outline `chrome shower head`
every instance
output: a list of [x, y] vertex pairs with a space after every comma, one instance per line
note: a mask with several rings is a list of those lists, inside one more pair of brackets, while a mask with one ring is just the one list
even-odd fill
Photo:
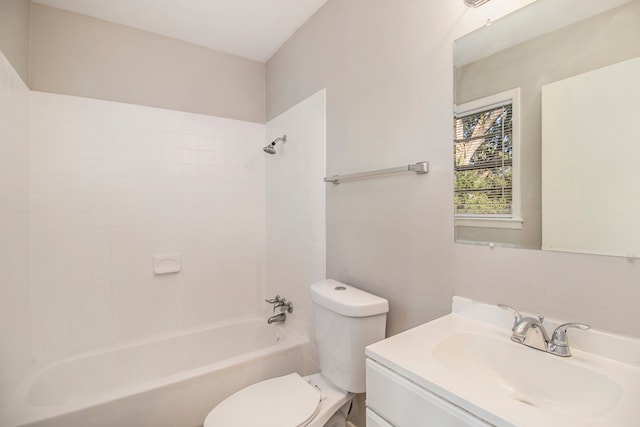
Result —
[[263, 147], [263, 151], [269, 154], [276, 154], [275, 146], [278, 141], [281, 141], [286, 144], [287, 138], [286, 134], [281, 137], [276, 138], [276, 139], [269, 144], [267, 146]]

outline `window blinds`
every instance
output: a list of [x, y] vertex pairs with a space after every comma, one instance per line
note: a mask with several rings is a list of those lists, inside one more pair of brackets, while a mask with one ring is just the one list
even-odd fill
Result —
[[454, 117], [454, 140], [455, 192], [454, 197], [456, 216], [473, 216], [510, 217], [512, 213], [513, 190], [512, 186], [513, 150], [513, 115], [512, 102], [507, 102], [471, 112], [466, 112]]

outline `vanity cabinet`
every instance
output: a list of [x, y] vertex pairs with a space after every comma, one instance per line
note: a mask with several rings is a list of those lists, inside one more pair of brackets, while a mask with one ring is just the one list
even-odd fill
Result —
[[409, 380], [391, 369], [368, 357], [366, 365], [367, 399], [367, 427], [411, 427], [422, 426], [445, 427], [487, 427], [492, 426], [475, 416]]
[[366, 426], [369, 427], [394, 427], [386, 421], [380, 416], [375, 412], [368, 407], [366, 410]]

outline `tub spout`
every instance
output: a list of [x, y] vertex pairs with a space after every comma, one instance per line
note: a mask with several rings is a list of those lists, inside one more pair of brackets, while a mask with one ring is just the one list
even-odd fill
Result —
[[268, 318], [267, 323], [270, 324], [278, 322], [284, 322], [286, 319], [286, 313], [279, 313], [281, 314], [274, 315]]

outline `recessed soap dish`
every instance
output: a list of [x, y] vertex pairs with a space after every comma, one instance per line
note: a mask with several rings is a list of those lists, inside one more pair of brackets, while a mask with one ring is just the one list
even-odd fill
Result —
[[153, 257], [154, 263], [154, 274], [158, 275], [176, 273], [180, 271], [181, 267], [181, 253], [172, 253], [170, 254], [156, 255]]

